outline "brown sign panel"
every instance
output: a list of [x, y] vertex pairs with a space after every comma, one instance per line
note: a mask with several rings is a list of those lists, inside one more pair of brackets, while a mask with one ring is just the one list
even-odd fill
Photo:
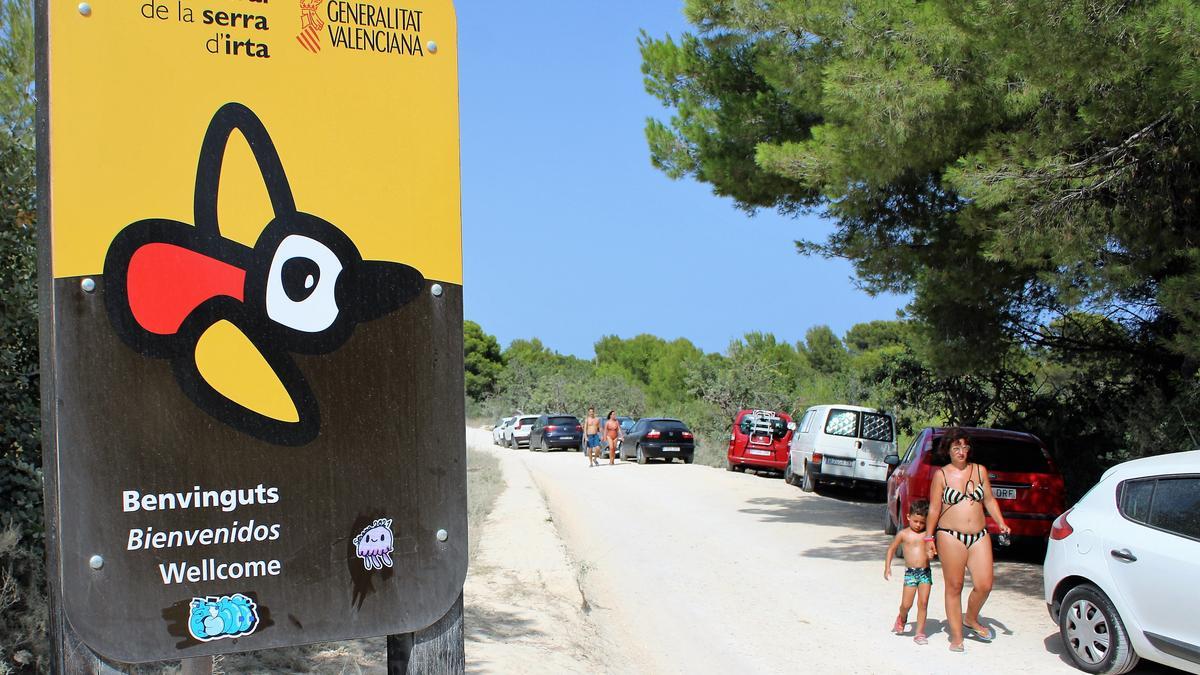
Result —
[[175, 1], [96, 6], [44, 3], [41, 88], [45, 227], [44, 278], [50, 284], [44, 347], [52, 353], [46, 445], [56, 583], [71, 628], [98, 654], [123, 662], [151, 661], [420, 630], [440, 619], [460, 594], [466, 568], [461, 279], [454, 15], [448, 0], [390, 5], [307, 1], [197, 3]]

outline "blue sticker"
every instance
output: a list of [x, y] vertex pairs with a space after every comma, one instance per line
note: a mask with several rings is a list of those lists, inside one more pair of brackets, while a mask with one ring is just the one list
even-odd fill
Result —
[[204, 598], [192, 598], [188, 629], [194, 638], [204, 642], [225, 638], [233, 638], [250, 634], [257, 628], [259, 620], [256, 604], [253, 599], [239, 593], [229, 596], [208, 596]]
[[394, 566], [390, 555], [394, 551], [393, 543], [394, 537], [391, 529], [392, 519], [378, 519], [353, 538], [357, 557], [363, 560], [364, 567], [368, 570]]

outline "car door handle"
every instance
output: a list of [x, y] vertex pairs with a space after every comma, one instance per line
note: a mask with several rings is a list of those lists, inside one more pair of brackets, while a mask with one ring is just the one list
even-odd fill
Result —
[[1115, 558], [1128, 562], [1137, 562], [1137, 557], [1127, 549], [1114, 549], [1110, 551], [1110, 555]]

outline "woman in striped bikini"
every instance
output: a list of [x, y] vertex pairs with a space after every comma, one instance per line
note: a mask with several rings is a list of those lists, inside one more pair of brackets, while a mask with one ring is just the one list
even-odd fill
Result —
[[[1003, 534], [1010, 532], [992, 492], [987, 467], [970, 462], [971, 440], [961, 428], [952, 428], [941, 438], [940, 453], [949, 455], [949, 463], [934, 473], [930, 489], [930, 503], [925, 540], [930, 557], [940, 555], [945, 591], [945, 609], [950, 637], [950, 651], [962, 652], [964, 634], [982, 642], [990, 642], [995, 636], [994, 631], [979, 622], [979, 613], [991, 590], [993, 581], [993, 562], [991, 542], [985, 526], [985, 508]], [[971, 573], [973, 587], [969, 596], [965, 617], [962, 610], [962, 592], [967, 568]]]

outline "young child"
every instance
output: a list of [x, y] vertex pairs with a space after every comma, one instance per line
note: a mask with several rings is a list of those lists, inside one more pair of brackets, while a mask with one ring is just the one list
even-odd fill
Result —
[[928, 643], [924, 630], [928, 604], [932, 583], [932, 577], [925, 539], [925, 528], [929, 505], [924, 499], [911, 503], [907, 518], [908, 526], [899, 531], [887, 551], [885, 562], [884, 579], [890, 579], [892, 561], [898, 547], [902, 547], [906, 568], [905, 572], [903, 593], [898, 615], [892, 631], [898, 634], [905, 633], [908, 613], [913, 603], [914, 594], [917, 598], [917, 616], [914, 641], [920, 646]]

